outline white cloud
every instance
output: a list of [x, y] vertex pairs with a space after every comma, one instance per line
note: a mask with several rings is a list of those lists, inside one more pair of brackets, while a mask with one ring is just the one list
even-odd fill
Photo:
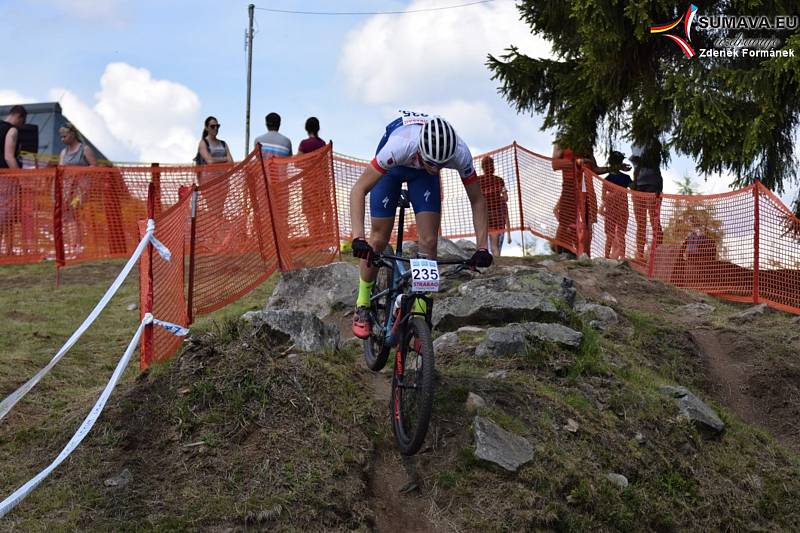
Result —
[[[494, 3], [431, 13], [390, 16], [382, 15], [374, 16], [347, 36], [339, 66], [349, 88], [356, 97], [370, 104], [429, 99], [433, 95], [444, 97], [463, 93], [477, 82], [483, 87], [495, 87], [485, 64], [487, 53], [500, 54], [511, 44], [518, 46], [522, 52], [532, 56], [547, 56], [551, 47], [543, 40], [532, 35], [529, 27], [519, 20], [519, 14], [513, 2]], [[409, 10], [432, 7], [447, 4], [439, 1], [416, 0], [408, 6]]]
[[187, 162], [194, 156], [200, 132], [196, 131], [201, 123], [198, 117], [200, 102], [196, 94], [186, 86], [171, 81], [154, 79], [148, 70], [134, 67], [124, 63], [112, 63], [107, 66], [101, 78], [101, 90], [96, 94], [97, 104], [94, 109], [104, 121], [111, 134], [138, 153], [141, 161], [178, 162]]
[[25, 96], [21, 94], [14, 90], [6, 89], [0, 89], [0, 105], [10, 105], [30, 103], [36, 102], [36, 98]]
[[[100, 91], [96, 93], [94, 106], [85, 102], [79, 96], [64, 88], [53, 88], [48, 93], [48, 99], [59, 101], [66, 116], [110, 159], [127, 161], [137, 159], [142, 162], [187, 163], [194, 157], [202, 126], [199, 116], [200, 101], [195, 92], [181, 84], [166, 80], [154, 79], [148, 70], [123, 63], [110, 63], [106, 68], [100, 80]], [[9, 104], [41, 101], [41, 99], [26, 97], [11, 89], [0, 89], [0, 104]]]
[[58, 101], [62, 108], [63, 114], [108, 158], [118, 161], [127, 161], [136, 155], [111, 133], [104, 120], [95, 110], [85, 103], [75, 94], [64, 88], [54, 88], [49, 91], [48, 99], [52, 101]]

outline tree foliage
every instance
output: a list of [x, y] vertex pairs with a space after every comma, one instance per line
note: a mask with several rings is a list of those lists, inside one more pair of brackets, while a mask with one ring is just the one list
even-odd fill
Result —
[[[737, 185], [746, 185], [758, 179], [771, 189], [782, 192], [784, 183], [799, 176], [795, 150], [800, 116], [800, 31], [740, 30], [693, 30], [692, 43], [695, 49], [712, 47], [716, 38], [731, 38], [743, 31], [746, 38], [780, 37], [783, 49], [794, 49], [795, 58], [685, 58], [672, 41], [649, 32], [650, 26], [677, 20], [690, 5], [672, 0], [525, 0], [517, 4], [522, 19], [539, 35], [551, 42], [554, 59], [529, 58], [512, 45], [502, 57], [489, 56], [487, 63], [505, 98], [521, 112], [537, 112], [544, 115], [544, 129], [554, 128], [560, 141], [579, 150], [594, 149], [602, 132], [607, 133], [606, 145], [621, 137], [641, 145], [660, 162], [668, 162], [670, 150], [693, 158], [700, 173], [733, 173]], [[720, 0], [702, 3], [698, 13], [705, 15], [800, 15], [800, 1]]]

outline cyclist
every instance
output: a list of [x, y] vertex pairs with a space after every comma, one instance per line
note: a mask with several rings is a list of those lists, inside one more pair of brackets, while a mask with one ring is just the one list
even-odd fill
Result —
[[[487, 207], [469, 149], [450, 124], [441, 118], [401, 110], [401, 116], [389, 124], [377, 148], [375, 156], [351, 190], [350, 199], [353, 255], [361, 259], [359, 288], [352, 328], [354, 335], [363, 339], [368, 338], [371, 330], [369, 314], [370, 296], [378, 271], [370, 264], [374, 250], [385, 250], [393, 228], [395, 213], [403, 182], [408, 184], [409, 197], [414, 209], [419, 239], [419, 257], [436, 258], [441, 215], [440, 172], [444, 167], [458, 170], [471, 205], [474, 229], [478, 243], [486, 243], [488, 239]], [[473, 266], [489, 267], [493, 259], [487, 248], [479, 248], [470, 260]], [[370, 193], [371, 229], [369, 243], [365, 238], [364, 222], [365, 214], [365, 196]], [[424, 314], [423, 301], [419, 298], [414, 312]]]

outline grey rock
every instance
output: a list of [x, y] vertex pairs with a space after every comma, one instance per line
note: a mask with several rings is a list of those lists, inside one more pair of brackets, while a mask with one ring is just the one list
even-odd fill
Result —
[[528, 337], [532, 337], [543, 341], [552, 342], [575, 348], [579, 347], [582, 341], [582, 333], [560, 324], [552, 323], [529, 323], [521, 325], [524, 327]]
[[[439, 260], [460, 260], [469, 259], [472, 255], [472, 253], [466, 251], [459, 246], [454, 242], [440, 236], [438, 237], [437, 252], [437, 256]], [[416, 255], [418, 248], [418, 243], [414, 242], [408, 242], [403, 244], [403, 255], [410, 257]]]
[[508, 370], [497, 370], [495, 371], [488, 372], [485, 376], [486, 379], [493, 379], [502, 380], [507, 379], [509, 374]]
[[129, 311], [134, 311], [138, 309], [139, 307], [137, 303], [131, 303], [125, 308]]
[[488, 293], [449, 297], [437, 302], [434, 308], [432, 321], [435, 328], [446, 331], [456, 329], [464, 325], [471, 324], [501, 325], [516, 320], [558, 320], [561, 316], [560, 312], [550, 300], [544, 297], [529, 293]]
[[793, 318], [792, 317], [791, 322], [794, 324], [800, 324], [800, 316], [797, 316]]
[[635, 441], [640, 445], [643, 445], [646, 441], [646, 437], [640, 432], [636, 432], [636, 433], [634, 437]]
[[759, 304], [748, 308], [748, 309], [730, 317], [729, 320], [735, 322], [742, 323], [750, 321], [759, 316], [764, 314], [768, 307], [766, 304]]
[[475, 243], [469, 240], [465, 239], [460, 239], [456, 241], [455, 240], [455, 244], [464, 251], [470, 254], [474, 253], [477, 249]]
[[592, 318], [596, 320], [589, 323], [594, 326], [597, 326], [597, 329], [605, 329], [619, 321], [617, 313], [611, 308], [607, 306], [591, 303], [584, 303], [576, 306], [575, 309], [581, 317]]
[[520, 353], [524, 350], [526, 343], [525, 332], [519, 328], [509, 327], [503, 327], [501, 328], [490, 328], [485, 339], [476, 347], [475, 355], [479, 357], [500, 357]]
[[480, 396], [472, 392], [469, 392], [466, 402], [466, 408], [467, 412], [473, 414], [477, 412], [481, 408], [486, 406], [486, 401]]
[[270, 309], [261, 311], [252, 311], [244, 314], [242, 318], [257, 328], [268, 328], [281, 334], [289, 336], [295, 347], [303, 351], [319, 351], [327, 349], [336, 349], [340, 341], [339, 329], [335, 326], [324, 323], [313, 314], [308, 312], [279, 309]]
[[715, 310], [714, 306], [702, 302], [693, 303], [684, 305], [679, 308], [679, 311], [686, 314], [697, 317], [703, 316], [711, 313]]
[[610, 267], [617, 267], [623, 265], [624, 261], [602, 257], [596, 257], [591, 260], [593, 264], [598, 265]]
[[494, 463], [509, 471], [514, 472], [521, 466], [533, 459], [533, 447], [527, 439], [504, 430], [487, 418], [476, 416], [473, 423], [475, 439], [475, 456], [479, 459]]
[[570, 418], [569, 417], [566, 424], [562, 428], [571, 433], [576, 433], [579, 429], [579, 424], [574, 419]]
[[616, 473], [606, 473], [606, 479], [614, 485], [619, 488], [623, 490], [628, 487], [629, 483], [627, 478], [623, 475]]
[[484, 333], [487, 329], [479, 327], [473, 326], [464, 326], [457, 329], [455, 333]]
[[518, 320], [556, 321], [562, 318], [562, 314], [553, 302], [561, 301], [566, 306], [570, 307], [574, 304], [576, 293], [573, 280], [538, 268], [525, 267], [514, 270], [504, 270], [505, 275], [486, 278], [477, 278], [462, 284], [458, 290], [459, 296], [449, 296], [437, 302], [433, 312], [433, 325], [440, 330], [452, 330], [464, 325], [502, 325]]
[[104, 485], [108, 487], [119, 489], [123, 488], [131, 482], [133, 478], [132, 473], [125, 467], [119, 475], [105, 480]]
[[674, 398], [677, 405], [682, 416], [692, 421], [705, 437], [713, 437], [721, 434], [726, 426], [715, 411], [692, 393], [687, 388], [680, 386], [660, 386], [659, 391]]
[[358, 265], [342, 262], [338, 262], [319, 267], [293, 270], [283, 273], [268, 302], [265, 309], [277, 309], [312, 312], [317, 318], [324, 318], [335, 311], [352, 307], [357, 294], [357, 283], [359, 272]]
[[457, 333], [453, 332], [448, 332], [435, 339], [433, 342], [433, 346], [435, 351], [443, 348], [457, 345], [459, 343], [459, 339]]
[[614, 296], [607, 292], [603, 292], [600, 296], [601, 301], [608, 304], [618, 304], [618, 301]]

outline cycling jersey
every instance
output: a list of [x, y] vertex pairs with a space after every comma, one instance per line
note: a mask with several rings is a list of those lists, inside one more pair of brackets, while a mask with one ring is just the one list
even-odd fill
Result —
[[[370, 165], [383, 175], [394, 167], [406, 167], [412, 169], [424, 169], [418, 150], [420, 133], [423, 125], [430, 117], [424, 114], [401, 111], [403, 115], [387, 125], [385, 133], [378, 146], [377, 152]], [[455, 155], [441, 168], [449, 168], [457, 171], [465, 185], [476, 182], [478, 177], [474, 169], [472, 156], [465, 142], [459, 137], [457, 141]]]

